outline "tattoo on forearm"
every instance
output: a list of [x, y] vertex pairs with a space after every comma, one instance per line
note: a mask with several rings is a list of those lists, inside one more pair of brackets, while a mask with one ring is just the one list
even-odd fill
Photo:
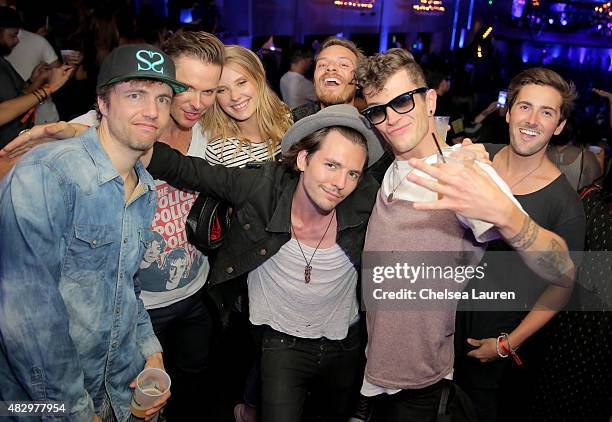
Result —
[[562, 277], [567, 276], [573, 266], [573, 262], [571, 260], [567, 251], [556, 239], [551, 239], [548, 250], [544, 252], [538, 257], [537, 262], [541, 269], [552, 277], [557, 279]]
[[524, 251], [528, 249], [535, 241], [539, 233], [539, 227], [530, 217], [526, 215], [524, 220], [523, 225], [519, 233], [515, 236], [509, 239], [508, 238], [508, 242], [515, 250], [520, 251]]

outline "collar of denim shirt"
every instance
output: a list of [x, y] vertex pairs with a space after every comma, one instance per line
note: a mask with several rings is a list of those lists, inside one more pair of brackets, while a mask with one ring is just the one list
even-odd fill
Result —
[[[107, 153], [102, 146], [97, 132], [96, 127], [91, 127], [81, 135], [81, 140], [86, 150], [94, 162], [98, 172], [98, 184], [101, 185], [114, 179], [120, 176], [117, 170], [113, 165]], [[154, 179], [147, 171], [139, 159], [134, 166], [140, 183], [144, 186], [146, 190], [155, 190]]]

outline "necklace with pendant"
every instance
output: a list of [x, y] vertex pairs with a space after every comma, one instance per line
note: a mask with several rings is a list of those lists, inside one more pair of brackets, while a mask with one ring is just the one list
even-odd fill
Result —
[[509, 186], [510, 189], [514, 188], [517, 185], [522, 182], [529, 176], [539, 169], [543, 163], [546, 156], [547, 155], [543, 155], [541, 160], [539, 164], [534, 169], [530, 171], [519, 179], [519, 180], [515, 182], [510, 185]]
[[309, 283], [311, 279], [312, 266], [311, 265], [313, 259], [324, 238], [328, 231], [330, 227], [334, 217], [335, 213], [335, 209], [334, 209], [331, 216], [330, 220], [325, 231], [323, 235], [319, 241], [309, 261], [307, 258], [302, 248], [292, 224], [291, 229], [296, 240], [305, 262], [304, 273], [304, 279], [305, 283]]

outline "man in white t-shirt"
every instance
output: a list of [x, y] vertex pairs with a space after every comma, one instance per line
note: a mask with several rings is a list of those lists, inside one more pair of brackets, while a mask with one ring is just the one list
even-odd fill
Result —
[[[22, 29], [19, 30], [18, 36], [19, 42], [6, 58], [12, 65], [22, 78], [27, 81], [36, 67], [41, 64], [45, 64], [51, 68], [59, 66], [60, 62], [53, 48], [45, 38], [37, 34]], [[37, 106], [36, 112], [35, 123], [38, 124], [56, 122], [59, 120], [59, 115], [55, 105], [50, 97]]]
[[283, 75], [280, 80], [280, 88], [283, 100], [291, 109], [305, 104], [309, 102], [313, 102], [317, 101], [313, 83], [303, 76], [309, 69], [312, 64], [312, 57], [311, 53], [303, 49], [303, 47], [294, 47], [291, 58], [290, 70]]

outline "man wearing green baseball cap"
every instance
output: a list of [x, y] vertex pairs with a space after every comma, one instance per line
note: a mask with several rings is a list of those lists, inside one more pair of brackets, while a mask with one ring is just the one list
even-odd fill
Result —
[[[152, 45], [123, 45], [113, 51], [103, 62], [98, 78], [96, 107], [100, 118], [99, 126], [65, 142], [43, 145], [27, 153], [0, 183], [0, 229], [3, 234], [0, 245], [3, 255], [0, 273], [0, 401], [35, 401], [59, 403], [55, 416], [80, 421], [126, 421], [130, 419], [130, 402], [136, 377], [143, 367], [164, 368], [160, 346], [140, 297], [140, 283], [136, 275], [145, 250], [143, 237], [154, 215], [157, 196], [153, 179], [138, 160], [156, 141], [168, 123], [172, 96], [187, 88], [175, 80], [175, 68], [171, 58]], [[166, 392], [146, 414], [147, 421], [163, 406], [168, 397]]]
[[142, 79], [153, 80], [165, 83], [171, 87], [175, 94], [181, 93], [187, 90], [188, 87], [175, 79], [175, 65], [171, 58], [154, 46], [146, 44], [128, 44], [115, 49], [105, 59], [98, 75], [97, 86], [98, 92], [102, 87], [106, 87], [121, 82], [136, 79]]

